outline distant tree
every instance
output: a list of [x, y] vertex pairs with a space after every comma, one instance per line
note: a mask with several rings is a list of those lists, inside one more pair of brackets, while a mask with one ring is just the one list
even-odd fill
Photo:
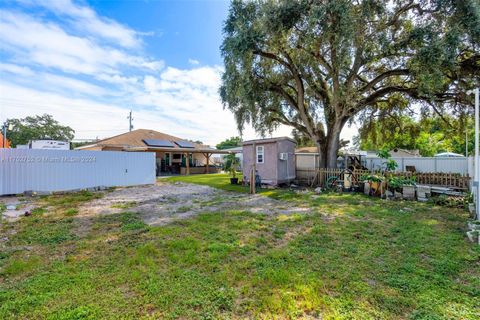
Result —
[[363, 150], [377, 150], [384, 149], [391, 150], [398, 148], [411, 150], [418, 149], [422, 156], [431, 156], [441, 152], [453, 152], [461, 154], [465, 154], [465, 137], [467, 134], [468, 140], [468, 151], [472, 152], [474, 144], [474, 126], [473, 119], [469, 116], [465, 115], [457, 117], [450, 115], [445, 115], [441, 117], [435, 114], [427, 113], [417, 120], [401, 115], [391, 116], [380, 119], [374, 119], [365, 123], [359, 130], [359, 134], [355, 139], [359, 148]]
[[58, 121], [54, 120], [52, 116], [47, 114], [43, 114], [45, 115], [30, 116], [20, 119], [9, 119], [8, 123], [12, 125], [12, 130], [7, 130], [7, 136], [13, 147], [22, 144], [27, 144], [30, 140], [47, 139], [69, 141], [73, 139], [75, 131], [70, 127], [61, 125]]
[[194, 142], [192, 143], [203, 145], [203, 142], [199, 140], [190, 140], [190, 139], [187, 141]]
[[242, 142], [242, 141], [241, 137], [237, 137], [232, 137], [225, 140], [216, 145], [216, 148], [220, 150], [232, 148], [241, 146]]
[[270, 132], [282, 124], [296, 129], [312, 139], [319, 148], [319, 166], [335, 167], [340, 141], [340, 134], [345, 124], [362, 114], [368, 115], [379, 108], [396, 108], [398, 101], [422, 104], [441, 113], [443, 107], [464, 108], [472, 98], [465, 95], [465, 90], [473, 87], [480, 77], [480, 5], [478, 0], [430, 0], [363, 1], [341, 0], [311, 1], [307, 0], [253, 1], [233, 0], [224, 29], [224, 40], [221, 48], [225, 66], [220, 93], [224, 106], [233, 112], [240, 131], [248, 122], [261, 134]]
[[100, 139], [95, 139], [97, 140], [83, 141], [71, 142], [71, 148], [74, 149], [83, 146], [93, 144]]
[[297, 147], [312, 147], [316, 146], [316, 145], [315, 141], [310, 138], [310, 137], [295, 129], [293, 129], [292, 132], [292, 136], [295, 141], [296, 141], [297, 145]]

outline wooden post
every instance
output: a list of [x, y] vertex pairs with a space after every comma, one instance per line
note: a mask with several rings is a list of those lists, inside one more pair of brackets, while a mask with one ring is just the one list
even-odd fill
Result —
[[190, 156], [189, 153], [186, 153], [186, 175], [189, 175], [190, 173], [190, 166], [189, 162], [190, 158], [189, 160]]
[[250, 192], [251, 194], [255, 194], [256, 192], [256, 188], [255, 184], [257, 182], [255, 181], [256, 175], [256, 163], [257, 159], [256, 150], [256, 145], [257, 144], [253, 143], [253, 166], [250, 175]]
[[211, 155], [210, 153], [205, 153], [207, 154], [204, 154], [206, 158], [206, 172], [208, 175], [209, 171], [209, 159]]

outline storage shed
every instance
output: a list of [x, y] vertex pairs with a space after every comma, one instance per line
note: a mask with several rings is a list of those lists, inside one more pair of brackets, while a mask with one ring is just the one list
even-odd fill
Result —
[[250, 173], [255, 164], [257, 172], [260, 177], [263, 184], [276, 185], [287, 183], [295, 179], [295, 149], [296, 143], [293, 139], [286, 137], [273, 138], [252, 140], [243, 142], [243, 171], [244, 181], [249, 182]]

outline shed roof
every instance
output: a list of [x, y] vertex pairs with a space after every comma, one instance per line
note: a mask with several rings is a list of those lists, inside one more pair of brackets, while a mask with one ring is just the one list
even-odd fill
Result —
[[296, 144], [296, 142], [294, 139], [287, 137], [276, 137], [272, 138], [258, 139], [245, 141], [241, 144], [243, 145], [258, 144], [268, 143], [272, 143], [280, 141], [285, 141], [283, 140], [289, 141]]
[[316, 147], [300, 147], [295, 149], [295, 153], [318, 153], [318, 148]]

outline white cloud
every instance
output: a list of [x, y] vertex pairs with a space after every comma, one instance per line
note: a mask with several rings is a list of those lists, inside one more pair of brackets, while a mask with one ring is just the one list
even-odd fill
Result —
[[199, 65], [200, 63], [198, 60], [194, 59], [188, 59], [189, 64], [194, 65]]
[[23, 76], [31, 76], [35, 73], [29, 68], [24, 66], [20, 66], [13, 64], [4, 63], [0, 63], [0, 71], [2, 71], [6, 72]]
[[36, 64], [46, 67], [56, 68], [65, 72], [94, 75], [98, 73], [119, 74], [119, 68], [126, 66], [154, 71], [160, 70], [163, 66], [163, 62], [147, 59], [143, 57], [129, 54], [124, 51], [107, 46], [103, 46], [88, 38], [69, 34], [58, 25], [36, 19], [24, 14], [4, 10], [0, 16], [0, 36], [2, 40], [1, 49], [11, 53], [18, 60], [26, 64]]
[[23, 0], [22, 3], [32, 6], [41, 6], [61, 17], [67, 18], [72, 20], [72, 24], [78, 30], [92, 34], [96, 37], [100, 37], [127, 48], [139, 48], [142, 44], [141, 35], [151, 35], [151, 32], [140, 33], [111, 19], [103, 17], [99, 17], [95, 11], [88, 7], [78, 5], [69, 0], [53, 0], [39, 1]]

